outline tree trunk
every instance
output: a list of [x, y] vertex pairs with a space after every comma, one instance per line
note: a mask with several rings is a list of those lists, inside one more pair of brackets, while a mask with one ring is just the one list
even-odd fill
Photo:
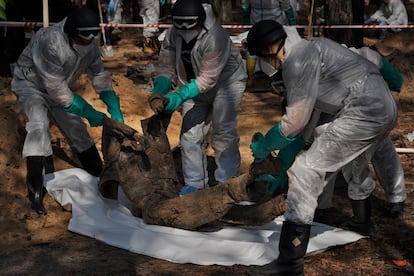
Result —
[[232, 22], [232, 10], [233, 12], [232, 5], [232, 0], [213, 0], [213, 6], [217, 14], [216, 15], [220, 23], [225, 24]]
[[[364, 7], [365, 3], [364, 0], [330, 0], [326, 2], [326, 21], [327, 25], [362, 25], [364, 21]], [[344, 44], [350, 47], [356, 47], [358, 48], [363, 46], [363, 29], [330, 29], [326, 31], [324, 35], [338, 42], [339, 43]]]

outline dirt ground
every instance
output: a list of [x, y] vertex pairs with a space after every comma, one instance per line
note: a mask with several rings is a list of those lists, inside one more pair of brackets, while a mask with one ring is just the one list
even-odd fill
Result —
[[[25, 133], [24, 118], [19, 112], [14, 95], [10, 89], [10, 78], [0, 78], [0, 124], [4, 126], [0, 136], [0, 275], [28, 274], [35, 275], [81, 274], [105, 275], [245, 275], [248, 267], [238, 265], [229, 267], [221, 266], [202, 266], [190, 264], [177, 264], [137, 254], [105, 244], [94, 239], [70, 232], [66, 229], [72, 213], [64, 211], [50, 196], [46, 196], [44, 201], [48, 216], [39, 216], [31, 209], [26, 195], [25, 176], [25, 162], [20, 156]], [[305, 271], [307, 275], [414, 275], [414, 153], [399, 153], [405, 172], [407, 195], [405, 213], [401, 218], [391, 219], [384, 216], [385, 202], [382, 188], [377, 188], [373, 196], [373, 219], [376, 231], [373, 237], [307, 257], [305, 261]], [[153, 115], [147, 104], [148, 90], [151, 84], [148, 80], [152, 69], [151, 65], [156, 63], [154, 56], [145, 55], [137, 45], [139, 36], [133, 31], [125, 30], [118, 33], [120, 40], [114, 47], [115, 57], [104, 59], [106, 68], [111, 72], [115, 89], [119, 95], [126, 123], [140, 131], [140, 120]], [[405, 80], [401, 93], [395, 95], [399, 110], [399, 121], [391, 136], [397, 148], [414, 148], [414, 143], [406, 135], [414, 132], [414, 31], [403, 31], [382, 41], [378, 39], [366, 39], [365, 43], [382, 51], [390, 62], [404, 74]], [[238, 127], [241, 138], [242, 172], [246, 171], [252, 159], [249, 146], [252, 135], [257, 131], [265, 132], [280, 119], [281, 98], [266, 88], [260, 92], [246, 91], [241, 108]], [[319, 221], [337, 227], [351, 216], [350, 203], [346, 196], [346, 187], [339, 178], [333, 205]], [[54, 152], [54, 161], [56, 170], [78, 166], [76, 158], [55, 126], [51, 126]], [[95, 93], [86, 77], [82, 77], [74, 89], [99, 110], [105, 112], [105, 107]], [[176, 112], [167, 131], [172, 147], [177, 146], [180, 127], [180, 115]], [[100, 150], [101, 128], [89, 128]], [[257, 86], [265, 86], [265, 80], [257, 79]], [[138, 79], [136, 71], [141, 70]]]

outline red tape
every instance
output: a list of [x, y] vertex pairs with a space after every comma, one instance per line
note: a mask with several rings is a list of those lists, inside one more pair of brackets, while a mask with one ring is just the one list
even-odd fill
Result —
[[[301, 28], [324, 29], [414, 29], [413, 23], [408, 25], [346, 25], [314, 25], [310, 26], [306, 25], [295, 25], [296, 28]], [[170, 28], [173, 24], [118, 24], [106, 23], [101, 25], [102, 27], [121, 28], [158, 28], [163, 29]], [[0, 21], [0, 27], [23, 27], [27, 28], [42, 27], [44, 23], [40, 22], [24, 22], [4, 21]], [[227, 29], [248, 29], [252, 27], [252, 25], [221, 25]], [[57, 24], [55, 23], [50, 23], [50, 25]]]

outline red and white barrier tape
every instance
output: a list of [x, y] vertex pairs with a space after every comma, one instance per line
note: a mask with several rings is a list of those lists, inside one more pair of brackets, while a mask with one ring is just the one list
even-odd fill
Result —
[[[414, 29], [414, 24], [408, 25], [386, 25], [382, 26], [378, 25], [322, 25], [318, 26], [298, 25], [294, 26], [297, 28], [308, 28], [310, 27], [314, 29]], [[157, 28], [164, 29], [169, 28], [173, 25], [169, 24], [115, 24], [108, 23], [104, 24], [100, 24], [104, 27], [121, 28]], [[27, 28], [42, 27], [44, 23], [40, 22], [24, 22], [4, 21], [0, 21], [0, 27], [23, 27]], [[248, 29], [252, 27], [252, 25], [221, 25], [227, 29]], [[55, 23], [50, 23], [51, 26]]]

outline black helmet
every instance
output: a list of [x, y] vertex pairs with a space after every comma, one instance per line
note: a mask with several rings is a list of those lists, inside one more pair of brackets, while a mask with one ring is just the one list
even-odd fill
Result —
[[264, 20], [258, 22], [252, 26], [247, 36], [247, 46], [250, 54], [253, 55], [261, 56], [265, 55], [270, 45], [271, 45], [287, 37], [287, 35], [283, 28], [283, 26], [277, 22], [273, 20]]
[[200, 0], [179, 0], [173, 5], [171, 13], [173, 21], [173, 25], [178, 29], [191, 29], [203, 23], [206, 17], [205, 12]]
[[64, 25], [64, 32], [68, 34], [72, 38], [77, 36], [87, 40], [94, 38], [100, 34], [100, 22], [99, 18], [97, 14], [91, 10], [87, 8], [78, 8], [73, 11], [68, 16]]

